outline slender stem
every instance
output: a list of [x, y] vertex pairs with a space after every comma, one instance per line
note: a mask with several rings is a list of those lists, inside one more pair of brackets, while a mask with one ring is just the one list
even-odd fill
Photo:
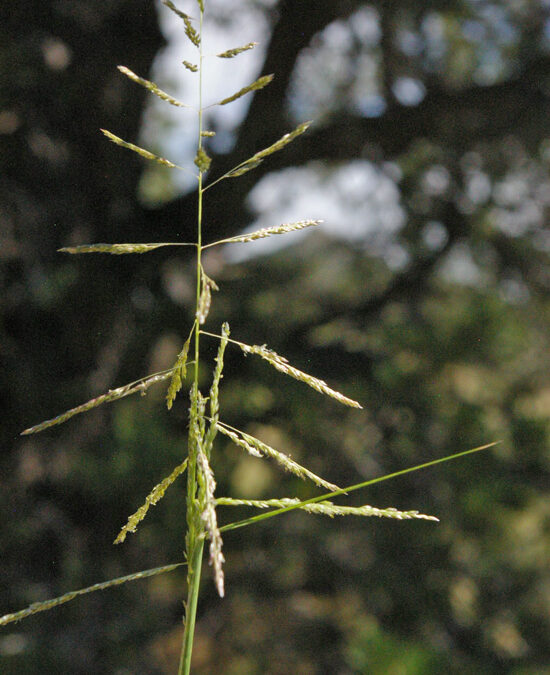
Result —
[[191, 666], [191, 660], [196, 616], [199, 592], [204, 539], [201, 538], [196, 544], [192, 559], [188, 561], [190, 572], [188, 575], [189, 585], [188, 596], [186, 610], [186, 619], [185, 628], [179, 667], [178, 675], [189, 675]]
[[[196, 417], [199, 413], [197, 404], [199, 377], [200, 351], [200, 330], [196, 324], [194, 346], [195, 350], [194, 371], [191, 406], [188, 449], [187, 520], [186, 555], [188, 567], [187, 582], [188, 587], [184, 631], [178, 675], [189, 675], [190, 671], [200, 583], [204, 542], [203, 527], [197, 502], [197, 459], [199, 439], [196, 435]], [[202, 215], [203, 195], [203, 172], [199, 166], [198, 184], [196, 283], [196, 315], [198, 314], [201, 291]], [[203, 51], [202, 44], [203, 14], [201, 10], [199, 29], [199, 100], [198, 123], [198, 152], [202, 147], [202, 138], [203, 116], [202, 93]]]

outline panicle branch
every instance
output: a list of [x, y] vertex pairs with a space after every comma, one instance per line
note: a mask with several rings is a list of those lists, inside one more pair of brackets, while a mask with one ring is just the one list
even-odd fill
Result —
[[170, 475], [166, 477], [158, 484], [152, 490], [147, 497], [145, 503], [133, 514], [128, 519], [127, 524], [123, 527], [113, 543], [118, 544], [123, 542], [129, 532], [135, 533], [139, 524], [146, 516], [150, 506], [156, 505], [164, 495], [167, 489], [185, 470], [187, 466], [187, 459], [175, 468]]
[[[366, 505], [358, 507], [352, 507], [336, 505], [329, 500], [315, 503], [305, 503], [297, 508], [313, 514], [326, 515], [330, 517], [351, 515], [383, 517], [401, 520], [420, 519], [439, 522], [437, 517], [420, 513], [416, 510], [401, 511], [391, 507], [383, 509]], [[249, 506], [262, 509], [271, 508], [283, 508], [302, 504], [298, 498], [288, 498], [264, 500], [251, 500], [227, 498], [218, 498], [215, 503], [219, 506]]]
[[331, 491], [339, 490], [339, 487], [327, 481], [310, 471], [293, 460], [287, 455], [275, 449], [256, 438], [242, 431], [233, 428], [219, 421], [216, 425], [218, 431], [227, 436], [238, 446], [243, 448], [250, 454], [257, 457], [267, 456], [273, 459], [286, 470], [302, 479], [308, 478], [318, 486], [323, 487]]
[[117, 67], [119, 71], [128, 77], [128, 78], [137, 83], [161, 99], [177, 107], [191, 108], [192, 107], [176, 99], [162, 90], [153, 82], [139, 76], [125, 66], [119, 65]]
[[55, 417], [22, 431], [20, 435], [28, 435], [39, 432], [47, 428], [63, 423], [75, 415], [85, 412], [102, 404], [116, 400], [138, 392], [145, 394], [146, 390], [154, 384], [168, 379], [172, 374], [172, 369], [153, 375], [110, 391], [107, 393], [92, 399]]

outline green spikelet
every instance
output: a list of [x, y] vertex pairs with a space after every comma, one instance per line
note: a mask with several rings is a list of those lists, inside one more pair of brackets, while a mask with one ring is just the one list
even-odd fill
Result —
[[247, 44], [218, 54], [217, 55], [218, 58], [232, 58], [243, 52], [253, 49], [259, 43], [255, 42], [251, 42]]
[[197, 320], [200, 325], [204, 324], [209, 313], [211, 302], [211, 291], [213, 290], [217, 291], [219, 289], [216, 283], [209, 277], [206, 274], [201, 266], [201, 291], [197, 313]]
[[180, 353], [175, 364], [171, 381], [169, 385], [166, 397], [166, 403], [169, 411], [172, 407], [173, 403], [177, 394], [181, 389], [186, 376], [187, 368], [187, 360], [190, 344], [192, 332], [191, 332]]
[[201, 147], [197, 153], [196, 158], [195, 156], [194, 162], [201, 172], [206, 172], [209, 168], [211, 163], [211, 159]]
[[191, 17], [184, 12], [176, 8], [174, 4], [169, 0], [162, 0], [163, 4], [176, 14], [183, 20], [185, 27], [185, 32], [190, 41], [198, 48], [200, 44], [200, 36], [194, 28], [191, 23]]

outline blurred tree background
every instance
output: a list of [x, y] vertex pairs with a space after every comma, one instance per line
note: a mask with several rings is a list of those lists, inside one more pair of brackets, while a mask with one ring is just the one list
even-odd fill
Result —
[[[257, 56], [243, 55], [229, 64], [216, 95], [228, 95], [260, 74], [276, 72], [276, 79], [231, 118], [214, 111], [209, 122], [219, 133], [211, 147], [214, 178], [312, 116], [317, 122], [308, 133], [255, 171], [207, 192], [206, 223], [208, 241], [292, 219], [325, 218], [327, 226], [283, 249], [247, 247], [248, 258], [221, 248], [206, 258], [206, 268], [220, 286], [207, 327], [214, 331], [227, 318], [237, 339], [269, 346], [364, 404], [365, 411], [347, 410], [229, 348], [222, 397], [223, 419], [261, 437], [339, 485], [351, 484], [494, 440], [504, 441], [491, 451], [354, 493], [344, 503], [415, 509], [440, 516], [441, 523], [322, 519], [297, 512], [225, 535], [227, 597], [221, 602], [206, 572], [201, 596], [195, 657], [197, 674], [257, 675], [487, 673], [550, 674], [550, 529], [548, 415], [550, 408], [550, 232], [547, 223], [550, 194], [550, 22], [546, 0], [393, 0], [365, 2], [357, 0], [206, 0], [212, 32], [221, 39], [220, 50], [261, 38]], [[191, 261], [184, 249], [164, 249], [142, 256], [64, 256], [55, 249], [79, 243], [194, 240], [195, 194], [102, 137], [100, 126], [190, 165], [184, 116], [179, 127], [115, 68], [121, 63], [178, 95], [179, 85], [153, 63], [167, 45], [160, 28], [167, 12], [148, 0], [29, 0], [0, 7], [4, 36], [0, 49], [1, 448], [1, 614], [106, 579], [181, 559], [185, 526], [182, 483], [175, 486], [122, 547], [110, 543], [151, 488], [186, 454], [186, 396], [167, 414], [163, 388], [106, 406], [36, 436], [18, 437], [20, 430], [117, 386], [171, 365], [191, 324]], [[180, 645], [184, 571], [97, 593], [1, 630], [1, 673], [173, 674]], [[262, 497], [314, 494], [307, 485], [237, 451], [221, 439], [214, 458], [219, 495]], [[185, 44], [174, 44], [177, 59], [185, 58]], [[225, 511], [225, 523], [245, 515]]]

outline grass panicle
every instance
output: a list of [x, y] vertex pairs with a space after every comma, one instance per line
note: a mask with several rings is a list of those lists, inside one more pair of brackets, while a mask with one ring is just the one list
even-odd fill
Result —
[[[199, 148], [196, 156], [194, 160], [194, 164], [198, 167], [201, 173], [208, 171], [211, 163], [211, 159], [204, 150], [203, 148]], [[202, 138], [202, 132], [201, 135]]]
[[[183, 66], [192, 73], [198, 73], [197, 148], [194, 161], [199, 173], [192, 171], [197, 181], [197, 222], [195, 243], [161, 243], [93, 244], [61, 248], [66, 253], [107, 253], [116, 255], [148, 252], [165, 246], [192, 246], [196, 248], [194, 318], [187, 338], [172, 368], [146, 377], [106, 393], [22, 432], [26, 435], [38, 432], [66, 421], [75, 415], [135, 393], [145, 393], [153, 384], [170, 380], [166, 395], [166, 406], [170, 409], [187, 378], [189, 382], [189, 406], [186, 455], [181, 463], [151, 491], [140, 508], [130, 516], [114, 541], [121, 544], [130, 532], [135, 532], [152, 505], [156, 505], [176, 479], [186, 471], [185, 558], [187, 569], [187, 593], [184, 629], [178, 675], [189, 675], [205, 542], [209, 538], [209, 558], [218, 594], [223, 597], [225, 592], [223, 543], [221, 534], [297, 509], [331, 517], [352, 515], [381, 517], [402, 520], [417, 519], [437, 521], [437, 517], [391, 508], [378, 508], [367, 505], [355, 507], [335, 505], [330, 499], [382, 481], [484, 449], [492, 444], [403, 470], [342, 489], [317, 475], [288, 456], [259, 439], [220, 420], [220, 391], [226, 347], [231, 341], [245, 353], [258, 355], [277, 370], [350, 407], [361, 408], [361, 404], [331, 388], [323, 381], [290, 365], [287, 359], [266, 346], [250, 345], [230, 339], [230, 330], [227, 321], [222, 325], [221, 336], [201, 329], [208, 319], [213, 293], [219, 287], [205, 272], [201, 257], [204, 249], [221, 244], [250, 242], [319, 225], [323, 221], [308, 219], [267, 227], [203, 245], [203, 203], [205, 192], [225, 178], [236, 178], [256, 168], [271, 155], [283, 149], [307, 130], [312, 122], [305, 121], [267, 147], [257, 152], [208, 185], [203, 175], [210, 169], [211, 159], [203, 147], [203, 139], [214, 136], [214, 132], [204, 129], [203, 84], [204, 67], [203, 38], [204, 0], [195, 0], [199, 12], [198, 29], [196, 19], [177, 8], [170, 0], [162, 0], [163, 4], [183, 21], [186, 36], [198, 51], [197, 64], [183, 60]], [[331, 492], [303, 501], [292, 497], [264, 500], [216, 498], [215, 466], [220, 460], [213, 445], [218, 432], [254, 457], [272, 459], [287, 472]], [[87, 593], [134, 580], [174, 570], [184, 563], [143, 571], [68, 593], [55, 599], [34, 604], [22, 611], [6, 615], [0, 619], [2, 625], [51, 608]], [[201, 335], [215, 337], [219, 342], [209, 397], [204, 397], [199, 388], [202, 378]], [[272, 509], [246, 519], [218, 526], [217, 506], [245, 506], [264, 510]], [[162, 90], [154, 83], [137, 75], [125, 66], [119, 66], [120, 72], [164, 101], [179, 108], [191, 108]], [[148, 159], [172, 168], [183, 168], [103, 129], [103, 134], [111, 141]], [[261, 90], [272, 81], [274, 75], [265, 75], [215, 105], [226, 105], [248, 94]], [[217, 58], [230, 59], [255, 47], [257, 43], [251, 42], [217, 54]]]
[[128, 519], [127, 524], [123, 527], [114, 541], [115, 545], [124, 542], [128, 533], [135, 533], [139, 524], [145, 517], [150, 507], [156, 505], [164, 495], [168, 487], [173, 484], [176, 479], [184, 472], [187, 467], [187, 458], [173, 470], [171, 474], [163, 479], [160, 483], [156, 485], [147, 497], [145, 503], [133, 514]]

